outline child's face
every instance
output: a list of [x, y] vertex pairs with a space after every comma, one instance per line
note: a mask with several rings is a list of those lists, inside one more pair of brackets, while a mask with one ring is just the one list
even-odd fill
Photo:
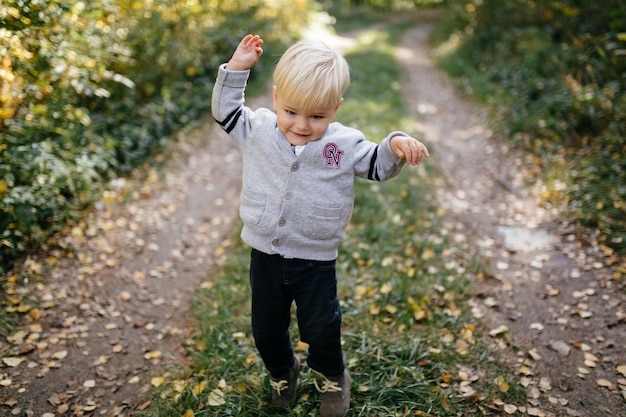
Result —
[[334, 118], [342, 102], [328, 108], [304, 109], [287, 102], [279, 95], [275, 86], [273, 92], [274, 104], [274, 108], [277, 114], [277, 124], [280, 131], [289, 141], [293, 145], [304, 145], [309, 142], [319, 140], [325, 133], [330, 123]]

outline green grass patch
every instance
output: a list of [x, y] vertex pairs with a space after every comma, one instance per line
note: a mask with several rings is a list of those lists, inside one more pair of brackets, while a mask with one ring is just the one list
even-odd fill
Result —
[[[352, 416], [428, 416], [492, 415], [493, 400], [497, 397], [506, 402], [517, 403], [523, 400], [524, 392], [513, 380], [513, 374], [492, 359], [497, 358], [480, 334], [480, 325], [471, 312], [473, 296], [471, 283], [474, 276], [483, 272], [479, 263], [448, 234], [443, 211], [438, 208], [433, 185], [437, 173], [426, 163], [420, 168], [407, 167], [399, 177], [383, 184], [358, 180], [354, 215], [338, 260], [339, 293], [344, 318], [343, 337], [346, 362], [352, 376]], [[314, 416], [318, 415], [319, 395], [312, 384], [314, 376], [308, 367], [303, 367], [296, 406], [284, 414], [266, 402], [270, 397], [268, 377], [254, 346], [251, 334], [248, 280], [249, 250], [236, 237], [224, 244], [219, 266], [198, 294], [193, 305], [197, 332], [187, 345], [193, 357], [192, 367], [184, 374], [173, 371], [165, 376], [167, 382], [154, 392], [152, 407], [145, 415], [174, 416]], [[338, 116], [343, 123], [358, 125], [370, 138], [382, 138], [392, 129], [404, 128], [412, 114], [395, 84], [401, 81], [402, 74], [394, 59], [394, 46], [402, 30], [396, 27], [363, 33], [356, 48], [347, 54], [353, 74], [353, 83]], [[298, 331], [293, 323], [294, 346], [298, 344]], [[297, 353], [304, 358], [307, 350], [300, 345]]]

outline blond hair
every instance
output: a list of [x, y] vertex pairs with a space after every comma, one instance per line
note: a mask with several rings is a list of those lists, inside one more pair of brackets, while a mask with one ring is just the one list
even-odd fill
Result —
[[321, 42], [306, 40], [297, 43], [290, 47], [283, 55], [278, 62], [274, 72], [274, 82], [276, 86], [277, 93], [288, 102], [296, 106], [309, 109], [325, 108], [338, 105], [350, 81], [349, 67], [344, 57], [329, 48]]

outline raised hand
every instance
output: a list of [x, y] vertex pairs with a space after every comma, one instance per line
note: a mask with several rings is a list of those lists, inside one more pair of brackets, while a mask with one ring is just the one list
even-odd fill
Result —
[[419, 165], [423, 157], [430, 157], [428, 150], [425, 145], [418, 140], [414, 138], [406, 136], [394, 136], [391, 141], [391, 149], [398, 157], [405, 160], [409, 165]]
[[248, 34], [241, 41], [230, 60], [227, 64], [226, 69], [236, 71], [241, 71], [250, 69], [256, 64], [263, 53], [262, 45], [264, 41], [257, 35]]

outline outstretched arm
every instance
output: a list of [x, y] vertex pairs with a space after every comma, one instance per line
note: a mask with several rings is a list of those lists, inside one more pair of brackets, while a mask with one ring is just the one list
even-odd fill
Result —
[[262, 44], [263, 46], [263, 40], [257, 35], [248, 34], [241, 41], [230, 60], [227, 64], [226, 69], [236, 71], [242, 71], [250, 69], [256, 64], [263, 53]]
[[393, 152], [400, 158], [405, 160], [409, 165], [418, 165], [421, 161], [423, 157], [429, 157], [429, 152], [425, 145], [418, 140], [408, 136], [394, 136], [391, 140], [390, 145]]

